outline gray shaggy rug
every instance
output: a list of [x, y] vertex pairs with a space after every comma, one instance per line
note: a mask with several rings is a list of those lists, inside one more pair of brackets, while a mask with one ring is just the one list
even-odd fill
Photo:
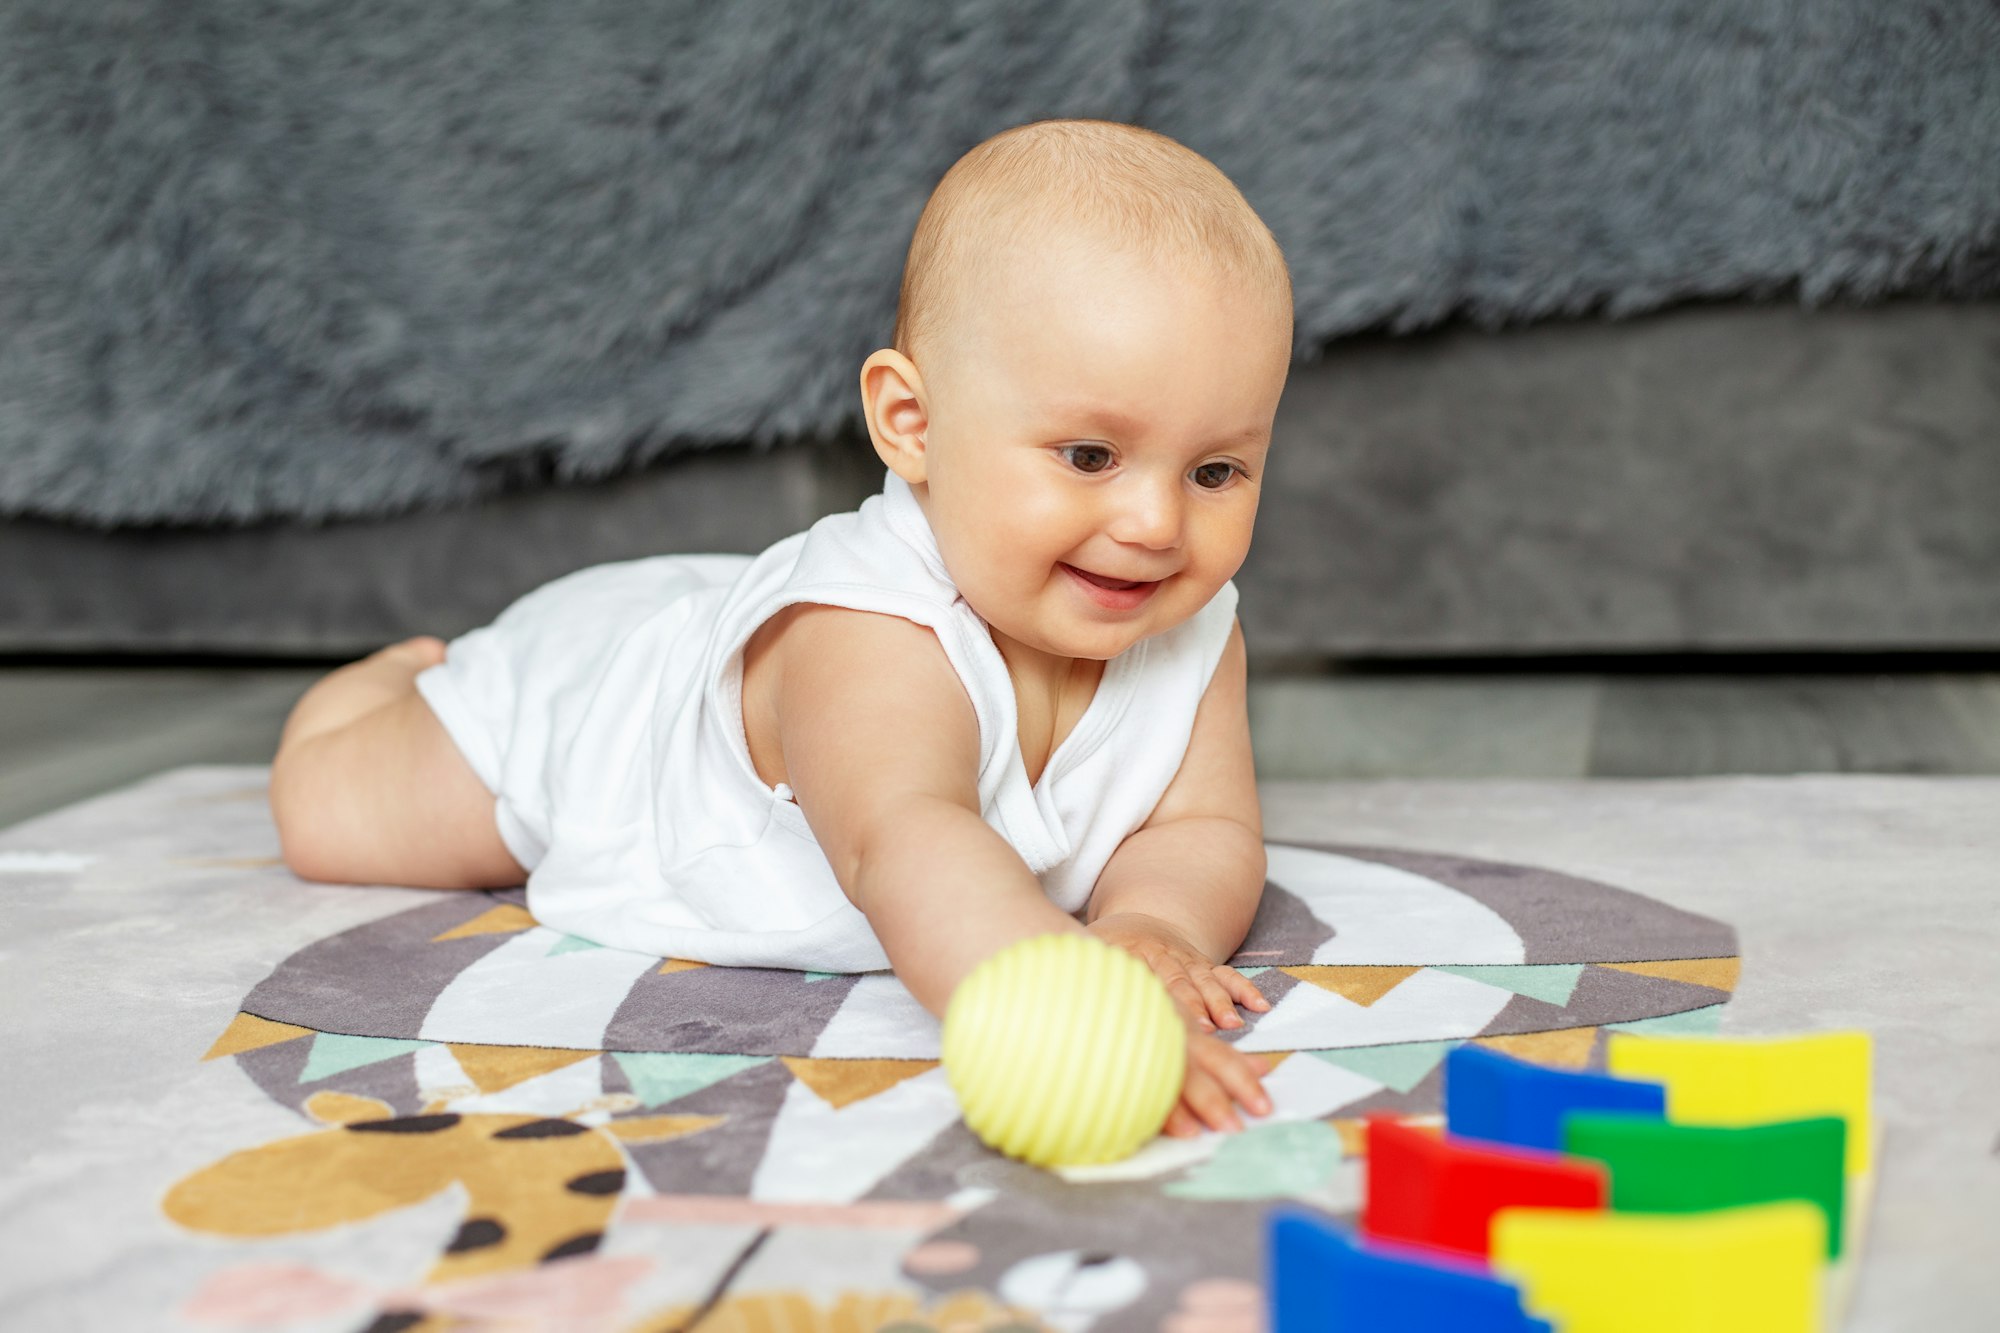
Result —
[[1063, 115], [1144, 123], [1203, 151], [1233, 177], [1272, 226], [1295, 266], [1298, 355], [1359, 329], [1416, 330], [1456, 316], [1489, 325], [1586, 312], [1621, 317], [1683, 300], [1748, 294], [1820, 302], [2000, 292], [2000, 18], [1989, 0], [1518, 0], [1289, 0], [1252, 7], [1122, 0], [676, 4], [613, 0], [587, 6], [106, 0], [3, 0], [0, 35], [0, 512], [106, 525], [365, 516], [463, 501], [519, 485], [610, 476], [677, 449], [818, 435], [851, 422], [857, 362], [889, 335], [903, 249], [930, 187], [965, 148], [1008, 125]]

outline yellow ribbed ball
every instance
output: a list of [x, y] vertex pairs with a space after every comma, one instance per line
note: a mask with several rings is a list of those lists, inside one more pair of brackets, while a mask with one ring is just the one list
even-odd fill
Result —
[[1127, 1157], [1157, 1134], [1178, 1100], [1184, 1077], [1187, 1030], [1161, 980], [1137, 957], [1085, 933], [1058, 933], [1020, 940], [982, 961], [960, 984], [948, 1003], [942, 1031], [942, 1060], [969, 1127], [987, 1144], [1010, 1156], [1044, 1167], [1106, 1163]]

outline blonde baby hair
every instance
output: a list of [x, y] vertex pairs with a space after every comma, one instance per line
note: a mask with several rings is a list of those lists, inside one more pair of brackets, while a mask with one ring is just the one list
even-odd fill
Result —
[[982, 284], [996, 278], [998, 257], [1035, 252], [1060, 238], [1080, 236], [1196, 274], [1222, 272], [1271, 298], [1274, 318], [1292, 319], [1292, 286], [1280, 244], [1232, 181], [1208, 159], [1167, 136], [1142, 127], [1103, 120], [1051, 119], [1016, 126], [987, 138], [959, 158], [935, 187], [916, 225], [903, 272], [892, 347], [921, 367], [975, 300]]

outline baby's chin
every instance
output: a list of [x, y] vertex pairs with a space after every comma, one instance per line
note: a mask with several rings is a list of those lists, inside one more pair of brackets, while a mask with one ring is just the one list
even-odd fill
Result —
[[[1065, 617], [1066, 623], [1055, 625], [1044, 623], [1021, 627], [1019, 632], [1007, 635], [1013, 641], [1052, 657], [1079, 660], [1108, 661], [1119, 656], [1141, 640], [1165, 631], [1181, 621], [1163, 623], [1155, 615], [1119, 623], [1091, 625], [1077, 622], [1074, 617]], [[1006, 627], [988, 623], [998, 633], [1007, 633]]]

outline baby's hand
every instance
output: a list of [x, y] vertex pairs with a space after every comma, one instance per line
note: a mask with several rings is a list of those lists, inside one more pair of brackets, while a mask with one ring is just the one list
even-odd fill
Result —
[[1239, 1003], [1255, 1011], [1268, 1011], [1271, 1006], [1251, 981], [1226, 964], [1214, 964], [1166, 922], [1139, 913], [1123, 912], [1098, 918], [1086, 928], [1102, 939], [1135, 955], [1150, 966], [1164, 983], [1184, 1018], [1203, 1031], [1244, 1026], [1234, 1006]]
[[1245, 1127], [1234, 1109], [1237, 1102], [1255, 1115], [1267, 1115], [1273, 1107], [1259, 1080], [1270, 1067], [1264, 1058], [1239, 1051], [1229, 1044], [1189, 1026], [1186, 1077], [1180, 1100], [1163, 1126], [1163, 1132], [1174, 1137], [1193, 1137], [1205, 1128], [1233, 1132]]

